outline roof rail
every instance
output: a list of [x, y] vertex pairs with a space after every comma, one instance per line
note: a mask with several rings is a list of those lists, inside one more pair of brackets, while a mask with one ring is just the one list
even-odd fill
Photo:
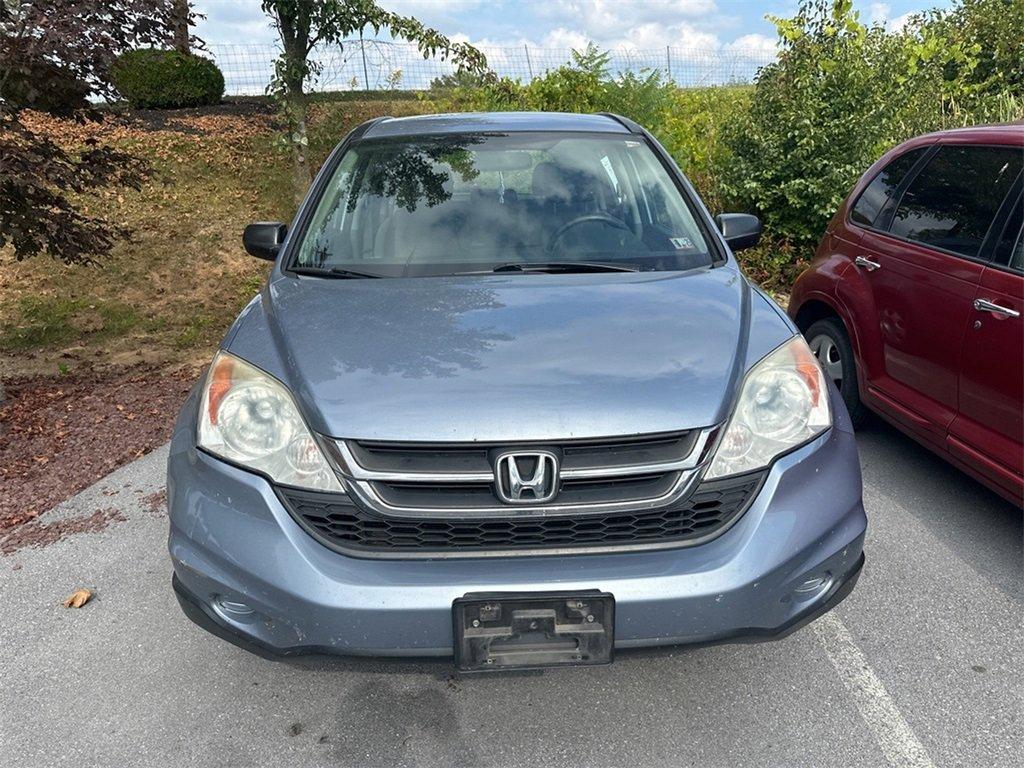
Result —
[[620, 124], [632, 133], [637, 134], [643, 134], [644, 130], [640, 125], [628, 118], [609, 112], [600, 112], [599, 115], [606, 117]]

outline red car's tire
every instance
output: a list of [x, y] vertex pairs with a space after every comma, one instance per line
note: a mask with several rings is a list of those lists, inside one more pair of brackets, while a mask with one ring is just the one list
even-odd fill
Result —
[[826, 374], [836, 385], [847, 407], [853, 427], [858, 427], [863, 423], [867, 415], [867, 410], [860, 399], [855, 358], [851, 342], [843, 324], [839, 319], [830, 317], [816, 321], [804, 333], [812, 351], [822, 365]]

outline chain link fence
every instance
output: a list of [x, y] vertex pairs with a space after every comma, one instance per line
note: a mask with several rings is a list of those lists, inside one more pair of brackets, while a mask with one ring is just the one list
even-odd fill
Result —
[[[355, 39], [341, 44], [316, 48], [311, 58], [320, 65], [320, 73], [311, 87], [313, 91], [406, 90], [428, 89], [434, 79], [456, 72], [454, 65], [438, 58], [424, 59], [413, 43]], [[612, 75], [627, 73], [644, 74], [655, 72], [683, 87], [693, 87], [747, 83], [751, 82], [760, 68], [774, 59], [774, 55], [763, 50], [730, 48], [698, 49], [666, 47], [654, 50], [610, 50], [609, 70]], [[206, 47], [224, 74], [227, 96], [262, 95], [272, 77], [279, 48], [270, 44], [211, 44]], [[524, 47], [480, 47], [492, 69], [499, 75], [525, 82], [571, 62], [572, 50]]]

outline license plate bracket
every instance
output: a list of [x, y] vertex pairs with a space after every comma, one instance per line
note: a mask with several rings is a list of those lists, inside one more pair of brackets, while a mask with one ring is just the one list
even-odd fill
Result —
[[453, 601], [453, 614], [456, 668], [464, 672], [478, 672], [499, 670], [601, 665], [612, 663], [614, 647], [614, 596], [594, 590], [565, 592], [469, 594]]

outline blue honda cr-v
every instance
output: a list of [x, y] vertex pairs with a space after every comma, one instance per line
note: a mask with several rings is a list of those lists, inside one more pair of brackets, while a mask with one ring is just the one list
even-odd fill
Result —
[[641, 127], [617, 116], [506, 113], [374, 119], [351, 132], [326, 162], [292, 225], [261, 223], [248, 226], [243, 239], [249, 253], [276, 262], [266, 286], [241, 314], [183, 408], [170, 449], [168, 480], [173, 584], [186, 614], [215, 633], [261, 652], [453, 656], [465, 670], [608, 662], [615, 648], [780, 637], [831, 608], [850, 592], [861, 569], [865, 518], [857, 451], [844, 405], [790, 320], [742, 275], [731, 252], [757, 243], [758, 220], [738, 213], [712, 219], [665, 150]]

